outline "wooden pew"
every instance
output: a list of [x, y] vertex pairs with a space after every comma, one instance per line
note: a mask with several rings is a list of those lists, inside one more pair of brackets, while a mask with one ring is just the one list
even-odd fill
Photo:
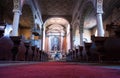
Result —
[[120, 38], [114, 38], [110, 37], [105, 41], [104, 46], [104, 52], [102, 53], [103, 55], [102, 59], [104, 60], [111, 61], [120, 61]]
[[35, 55], [34, 59], [35, 57], [35, 61], [39, 61], [39, 48], [36, 47]]
[[0, 60], [4, 60], [8, 61], [12, 60], [12, 53], [11, 52], [12, 48], [14, 45], [11, 39], [8, 37], [3, 36], [3, 37], [0, 38]]
[[91, 43], [88, 43], [84, 42], [86, 52], [87, 56], [87, 61], [89, 61], [92, 56], [91, 55], [90, 49], [92, 45], [92, 41]]
[[29, 41], [25, 41], [24, 44], [26, 48], [25, 57], [25, 61], [32, 61], [32, 53], [31, 46]]
[[79, 54], [78, 47], [76, 47], [73, 51], [73, 61], [76, 61], [77, 63], [79, 55], [77, 54]]
[[13, 46], [13, 42], [12, 41], [8, 36], [4, 36], [5, 29], [6, 25], [5, 23], [1, 23], [0, 21], [0, 60], [8, 60], [6, 61], [11, 60], [12, 56], [11, 50]]
[[32, 46], [32, 52], [33, 50], [32, 56], [32, 60], [35, 61], [35, 56], [36, 50], [36, 46]]
[[25, 61], [25, 56], [26, 48], [24, 44], [25, 40], [24, 36], [21, 37], [21, 42], [19, 48], [17, 60], [21, 61]]
[[33, 46], [29, 45], [28, 54], [28, 61], [33, 61], [33, 52], [32, 47]]
[[10, 37], [14, 44], [14, 45], [11, 51], [12, 51], [12, 60], [15, 61], [15, 60], [20, 61], [24, 61], [25, 59], [25, 55], [26, 49], [24, 44], [24, 40], [25, 40], [23, 36], [12, 36]]
[[45, 61], [43, 62], [48, 61], [48, 54], [46, 52], [42, 51], [41, 50], [40, 56], [41, 54], [41, 61]]
[[83, 46], [78, 46], [78, 55], [77, 53], [78, 57], [78, 61], [84, 61], [83, 50]]
[[[95, 56], [98, 56], [99, 61], [119, 61], [120, 59], [120, 38], [110, 37], [94, 37], [93, 42], [95, 43], [96, 49], [95, 47], [96, 51], [95, 53], [98, 54]], [[92, 50], [91, 52], [93, 52]]]
[[98, 37], [92, 36], [91, 38], [93, 42], [92, 43], [91, 48], [90, 46], [90, 51], [89, 56], [91, 56], [91, 57], [87, 59], [90, 60], [88, 59], [95, 61], [99, 61], [100, 62], [104, 52], [104, 45], [103, 47], [104, 43], [108, 37]]
[[36, 55], [37, 53], [36, 57], [36, 61], [40, 61], [40, 56], [39, 49], [38, 47], [36, 51], [37, 51]]
[[69, 52], [66, 56], [66, 61], [70, 61], [68, 62], [73, 61], [73, 50], [71, 49], [69, 49]]

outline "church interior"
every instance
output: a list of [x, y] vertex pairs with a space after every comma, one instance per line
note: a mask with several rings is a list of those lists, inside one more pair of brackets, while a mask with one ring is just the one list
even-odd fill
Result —
[[34, 77], [43, 78], [120, 78], [120, 39], [120, 0], [0, 0], [0, 78], [36, 78]]

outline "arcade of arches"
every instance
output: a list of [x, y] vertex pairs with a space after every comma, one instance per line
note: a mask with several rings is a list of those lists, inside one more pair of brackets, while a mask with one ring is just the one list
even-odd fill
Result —
[[[82, 56], [87, 56], [83, 59], [87, 58], [87, 60], [91, 59], [92, 55], [91, 54], [89, 59], [89, 55], [88, 50], [86, 47], [87, 43], [92, 44], [92, 48], [95, 45], [91, 43], [96, 43], [96, 47], [102, 48], [99, 44], [99, 40], [102, 42], [100, 42], [106, 49], [107, 44], [109, 41], [105, 43], [103, 41], [109, 37], [119, 38], [117, 39], [119, 44], [120, 43], [119, 39], [120, 35], [120, 0], [0, 0], [0, 38], [1, 36], [0, 44], [0, 56], [1, 54], [0, 59], [4, 59], [11, 60], [11, 59], [6, 57], [2, 57], [4, 53], [1, 52], [1, 51], [8, 52], [8, 50], [12, 51], [13, 55], [12, 56], [12, 60], [34, 60], [38, 59], [41, 53], [40, 60], [44, 61], [44, 60], [48, 59], [57, 60], [61, 60], [66, 59], [70, 61], [73, 60], [81, 60]], [[12, 38], [13, 42], [14, 43], [10, 43], [10, 47], [15, 47], [13, 48], [8, 47], [2, 45], [4, 40], [4, 37]], [[100, 54], [98, 49], [97, 54], [92, 54], [96, 56], [91, 60], [95, 59], [100, 61], [100, 59], [96, 57], [106, 56], [106, 54]], [[22, 44], [20, 44], [19, 48], [15, 48], [18, 47], [18, 45], [15, 40], [19, 42], [19, 38], [21, 38], [20, 40]], [[103, 51], [109, 51], [108, 48]], [[82, 52], [80, 48], [80, 47], [83, 47]], [[32, 54], [32, 56], [31, 57], [27, 54]], [[117, 45], [113, 44], [118, 47], [120, 44]], [[17, 51], [18, 54], [13, 53]], [[99, 37], [101, 39], [97, 39], [95, 39]], [[15, 49], [18, 49], [21, 48], [18, 52], [18, 50]], [[117, 57], [120, 61], [120, 56], [119, 58]], [[98, 40], [98, 44], [97, 45], [97, 40]], [[78, 51], [78, 56], [77, 53], [77, 49]], [[94, 37], [93, 39], [93, 35], [95, 35]], [[3, 40], [1, 43], [2, 38]], [[7, 45], [9, 44], [4, 43]], [[109, 44], [111, 45], [114, 43]], [[23, 56], [24, 54], [25, 58]], [[79, 52], [81, 51], [82, 53]], [[75, 57], [74, 55], [75, 52]], [[7, 47], [7, 51], [6, 50]]]

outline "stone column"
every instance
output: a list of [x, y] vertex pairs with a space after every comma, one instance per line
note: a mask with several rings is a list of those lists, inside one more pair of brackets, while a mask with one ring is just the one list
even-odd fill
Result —
[[96, 4], [97, 10], [96, 8], [97, 16], [96, 14], [97, 20], [97, 24], [98, 36], [104, 36], [104, 31], [102, 19], [103, 9], [102, 10], [103, 0], [97, 0], [97, 6]]
[[19, 0], [13, 0], [14, 5], [14, 9], [13, 10], [14, 14], [13, 25], [12, 36], [18, 36], [18, 31], [19, 21], [21, 13], [21, 9], [22, 9], [21, 5], [21, 1]]
[[41, 39], [39, 39], [39, 50], [41, 50]]
[[61, 52], [63, 52], [63, 36], [61, 36]]
[[71, 44], [70, 49], [73, 49], [73, 37], [72, 30], [72, 26], [70, 29], [70, 44], [71, 42], [70, 46]]
[[14, 11], [14, 15], [13, 24], [13, 28], [12, 35], [14, 36], [18, 36], [18, 29], [19, 23], [20, 13], [21, 15], [20, 11]]
[[82, 17], [79, 30], [80, 36], [80, 46], [83, 46], [84, 42], [83, 41], [83, 31], [84, 27], [83, 29], [84, 25], [84, 17], [82, 15]]
[[84, 44], [83, 39], [83, 33], [84, 32], [80, 31], [80, 46], [83, 46], [83, 42]]
[[49, 35], [49, 53], [51, 50], [51, 46], [52, 48], [51, 43], [51, 37]]
[[43, 50], [43, 33], [44, 29], [42, 25], [41, 34], [41, 50]]
[[101, 13], [97, 13], [97, 24], [98, 36], [104, 36], [104, 31], [102, 19], [102, 14]]

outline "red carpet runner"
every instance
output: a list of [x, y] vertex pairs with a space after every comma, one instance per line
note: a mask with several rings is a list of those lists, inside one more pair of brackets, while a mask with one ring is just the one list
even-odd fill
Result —
[[20, 65], [14, 66], [0, 67], [0, 78], [120, 78], [120, 70], [115, 69], [111, 69], [103, 68], [95, 66], [82, 65], [78, 64], [73, 64], [58, 62], [47, 62], [45, 63], [34, 64], [28, 65]]

